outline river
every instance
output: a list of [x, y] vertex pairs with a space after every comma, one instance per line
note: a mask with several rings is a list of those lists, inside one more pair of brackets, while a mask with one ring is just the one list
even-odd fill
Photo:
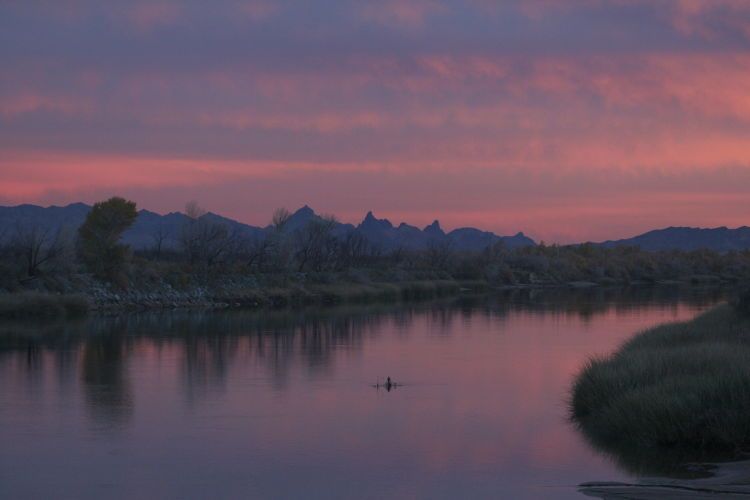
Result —
[[[710, 289], [643, 288], [628, 290], [572, 290], [528, 291], [414, 304], [255, 312], [227, 311], [187, 311], [128, 314], [52, 324], [16, 323], [0, 325], [0, 498], [581, 498], [576, 485], [591, 480], [629, 480], [611, 459], [592, 450], [566, 417], [566, 400], [573, 377], [590, 356], [606, 354], [640, 330], [667, 321], [687, 319], [722, 299], [723, 291]], [[372, 387], [389, 376], [401, 385], [390, 390]]]

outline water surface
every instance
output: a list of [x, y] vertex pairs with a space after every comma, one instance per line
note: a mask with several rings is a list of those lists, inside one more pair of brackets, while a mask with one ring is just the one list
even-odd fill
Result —
[[[498, 296], [409, 305], [274, 312], [177, 312], [122, 315], [54, 325], [0, 325], [0, 498], [580, 498], [576, 485], [587, 480], [628, 480], [626, 473], [590, 448], [566, 419], [566, 398], [573, 377], [589, 356], [608, 353], [639, 330], [666, 321], [687, 319], [723, 298], [721, 290], [636, 289], [632, 290], [517, 292]], [[388, 375], [405, 385], [389, 392], [370, 386]]]

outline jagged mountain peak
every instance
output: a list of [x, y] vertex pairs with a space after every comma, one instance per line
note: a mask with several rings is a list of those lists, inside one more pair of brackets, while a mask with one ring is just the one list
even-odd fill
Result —
[[441, 236], [446, 235], [442, 229], [438, 220], [434, 220], [431, 224], [425, 227], [423, 231], [428, 234], [433, 235]]
[[359, 227], [364, 230], [385, 229], [390, 229], [394, 227], [388, 219], [379, 219], [375, 217], [372, 211], [368, 211], [365, 217]]
[[309, 206], [306, 204], [300, 208], [293, 213], [292, 216], [301, 216], [308, 217], [316, 215], [315, 211]]

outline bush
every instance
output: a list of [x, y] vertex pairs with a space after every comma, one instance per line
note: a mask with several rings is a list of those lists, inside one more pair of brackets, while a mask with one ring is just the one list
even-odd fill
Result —
[[0, 295], [0, 318], [11, 319], [44, 318], [78, 317], [86, 314], [89, 309], [89, 302], [85, 297], [77, 295], [57, 295], [34, 292], [26, 292]]
[[72, 295], [64, 295], [58, 296], [61, 303], [65, 311], [65, 315], [70, 318], [83, 316], [87, 314], [90, 308], [89, 300], [83, 295], [74, 294]]

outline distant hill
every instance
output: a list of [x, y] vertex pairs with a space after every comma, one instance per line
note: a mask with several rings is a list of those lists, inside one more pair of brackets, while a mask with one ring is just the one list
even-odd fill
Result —
[[[423, 229], [403, 223], [396, 227], [386, 219], [378, 219], [369, 211], [358, 227], [351, 224], [337, 223], [333, 231], [336, 236], [343, 237], [353, 232], [361, 234], [376, 247], [384, 251], [399, 249], [420, 250], [434, 245], [445, 244], [456, 250], [477, 251], [501, 241], [511, 248], [534, 245], [534, 241], [520, 232], [512, 236], [502, 236], [472, 228], [461, 228], [445, 233], [437, 220]], [[43, 207], [28, 204], [10, 207], [0, 207], [0, 241], [6, 241], [13, 236], [19, 226], [35, 226], [51, 232], [59, 230], [76, 231], [84, 221], [91, 207], [82, 203], [75, 203], [62, 207], [55, 206]], [[180, 231], [189, 218], [185, 214], [177, 212], [162, 215], [146, 210], [140, 210], [135, 223], [123, 236], [124, 242], [141, 251], [153, 247], [160, 238], [164, 249], [178, 248]], [[262, 239], [269, 229], [246, 224], [208, 212], [203, 217], [225, 224], [234, 232], [250, 240]], [[320, 217], [311, 207], [304, 206], [292, 214], [285, 227], [285, 231], [292, 232], [305, 226], [309, 221]]]
[[706, 229], [686, 227], [670, 227], [663, 229], [655, 230], [627, 239], [605, 241], [599, 244], [606, 247], [625, 246], [636, 246], [648, 251], [669, 250], [688, 250], [707, 249], [722, 252], [734, 250], [745, 250], [750, 249], [750, 227], [744, 226], [736, 229], [731, 229], [724, 227]]

